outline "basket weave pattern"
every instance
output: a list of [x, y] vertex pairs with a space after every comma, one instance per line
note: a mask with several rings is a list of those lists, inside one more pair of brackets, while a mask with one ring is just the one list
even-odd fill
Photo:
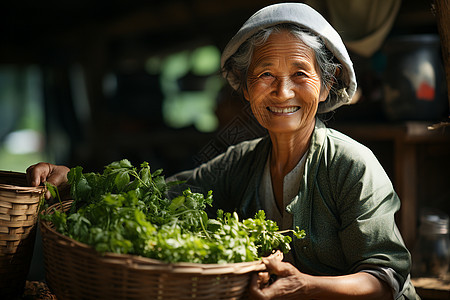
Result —
[[3, 299], [13, 298], [20, 294], [24, 287], [27, 274], [28, 274], [31, 260], [34, 248], [35, 236], [39, 202], [44, 191], [44, 187], [28, 187], [25, 174], [16, 172], [0, 171], [0, 298]]
[[[91, 247], [56, 232], [51, 222], [41, 220], [40, 225], [43, 240], [44, 256], [46, 272], [46, 280], [49, 287], [59, 300], [70, 299], [184, 299], [245, 299], [252, 272], [264, 270], [264, 266], [260, 261], [244, 263], [220, 264], [166, 263], [156, 260], [139, 256], [107, 253], [101, 256]], [[67, 210], [72, 202], [68, 201], [63, 204], [63, 210]], [[54, 204], [49, 210], [54, 208], [61, 209], [60, 204]]]

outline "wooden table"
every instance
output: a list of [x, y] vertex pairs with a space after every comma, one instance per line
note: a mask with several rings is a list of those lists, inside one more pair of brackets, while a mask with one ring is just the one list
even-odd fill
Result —
[[430, 278], [413, 278], [412, 281], [414, 285], [417, 292], [423, 300], [442, 299], [450, 299], [450, 275], [446, 279]]

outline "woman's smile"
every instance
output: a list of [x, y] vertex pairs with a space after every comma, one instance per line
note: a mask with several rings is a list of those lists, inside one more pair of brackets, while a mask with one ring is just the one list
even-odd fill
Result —
[[289, 115], [294, 113], [300, 110], [300, 106], [290, 106], [286, 107], [272, 106], [268, 106], [267, 109], [269, 111], [276, 115]]

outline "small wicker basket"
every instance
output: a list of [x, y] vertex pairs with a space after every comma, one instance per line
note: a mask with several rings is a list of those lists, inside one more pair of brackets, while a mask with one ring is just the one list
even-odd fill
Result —
[[[98, 254], [92, 247], [74, 240], [57, 232], [50, 221], [41, 220], [40, 225], [43, 241], [44, 257], [46, 273], [46, 280], [49, 287], [59, 300], [70, 299], [140, 299], [211, 299], [245, 299], [252, 272], [265, 270], [261, 261], [225, 264], [166, 263], [153, 259], [130, 255], [107, 253], [103, 255]], [[70, 208], [71, 201], [65, 201], [62, 208], [58, 202], [47, 209], [47, 214], [54, 208], [66, 211]]]
[[38, 209], [39, 203], [45, 188], [43, 187], [28, 187], [25, 173], [5, 171], [0, 171], [0, 299], [14, 299], [22, 293], [29, 270], [34, 247]]

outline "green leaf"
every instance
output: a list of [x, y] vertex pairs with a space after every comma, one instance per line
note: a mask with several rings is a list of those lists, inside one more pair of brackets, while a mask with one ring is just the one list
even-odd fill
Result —
[[129, 160], [126, 159], [122, 159], [119, 163], [120, 167], [125, 168], [133, 168], [133, 167]]
[[116, 161], [118, 162], [113, 162], [106, 166], [106, 169], [116, 169], [121, 168], [121, 166], [120, 161]]
[[150, 169], [148, 168], [144, 168], [140, 170], [139, 175], [143, 183], [148, 186], [150, 185], [151, 179]]
[[92, 189], [88, 182], [84, 176], [82, 176], [79, 180], [74, 186], [75, 188], [76, 200], [79, 200], [85, 198], [89, 198], [89, 194], [90, 194]]
[[185, 201], [185, 197], [183, 196], [179, 196], [175, 198], [171, 201], [171, 203], [168, 208], [169, 211], [174, 212], [182, 205], [183, 205], [184, 201]]
[[297, 225], [296, 228], [293, 232], [294, 235], [299, 239], [303, 239], [306, 235], [305, 231], [304, 230], [300, 230], [300, 229]]
[[129, 184], [130, 180], [130, 177], [128, 173], [126, 172], [116, 174], [115, 180], [114, 182], [116, 187], [119, 192], [123, 191], [125, 187]]
[[58, 195], [57, 187], [52, 184], [48, 182], [45, 182], [45, 186], [50, 193], [52, 197], [56, 199]]
[[213, 219], [208, 219], [207, 224], [207, 229], [212, 232], [216, 232], [217, 231], [222, 227], [222, 223], [217, 220]]
[[163, 171], [163, 169], [159, 169], [155, 171], [152, 175], [154, 177], [161, 175]]

